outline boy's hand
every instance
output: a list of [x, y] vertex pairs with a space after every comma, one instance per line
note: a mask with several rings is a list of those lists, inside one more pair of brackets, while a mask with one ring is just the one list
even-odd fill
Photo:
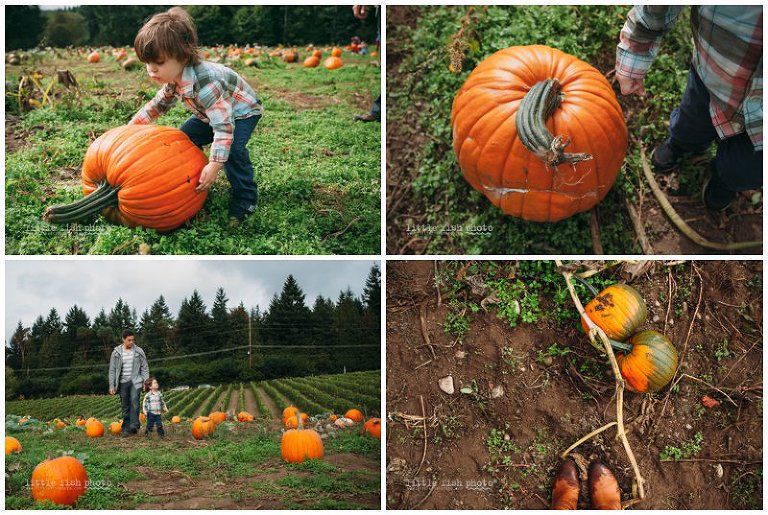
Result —
[[644, 79], [640, 78], [640, 79], [626, 77], [617, 73], [616, 78], [620, 86], [621, 94], [625, 96], [633, 94], [640, 96], [645, 96], [646, 92], [644, 86]]
[[202, 170], [197, 189], [196, 187], [196, 192], [200, 192], [208, 190], [215, 181], [220, 171], [223, 167], [223, 163], [215, 162], [209, 162]]

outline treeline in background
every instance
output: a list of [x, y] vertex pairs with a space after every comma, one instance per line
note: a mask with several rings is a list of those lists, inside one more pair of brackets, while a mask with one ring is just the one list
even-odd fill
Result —
[[[375, 42], [378, 28], [378, 18], [374, 7], [365, 21], [354, 18], [351, 5], [327, 6], [273, 6], [191, 5], [185, 7], [195, 21], [201, 46], [258, 44], [263, 45], [348, 44], [351, 37], [356, 36], [369, 43]], [[6, 51], [36, 47], [97, 46], [131, 46], [141, 26], [153, 15], [173, 6], [141, 5], [116, 5], [108, 6], [84, 5], [71, 8], [44, 11], [37, 6], [5, 6], [5, 21]]]
[[274, 296], [267, 310], [245, 307], [243, 303], [231, 308], [225, 290], [219, 288], [209, 311], [197, 290], [183, 300], [177, 316], [173, 316], [162, 294], [140, 314], [120, 298], [110, 310], [102, 309], [93, 319], [79, 306], [73, 305], [62, 318], [55, 308], [38, 317], [30, 328], [19, 322], [11, 339], [6, 345], [6, 399], [107, 392], [108, 388], [108, 365], [112, 350], [120, 343], [123, 329], [136, 331], [136, 342], [146, 353], [151, 374], [166, 388], [181, 385], [216, 384], [380, 368], [380, 269], [374, 265], [367, 278], [362, 296], [357, 298], [349, 289], [341, 292], [336, 300], [318, 296], [311, 307], [305, 303], [305, 295], [294, 277], [289, 275], [279, 295]]

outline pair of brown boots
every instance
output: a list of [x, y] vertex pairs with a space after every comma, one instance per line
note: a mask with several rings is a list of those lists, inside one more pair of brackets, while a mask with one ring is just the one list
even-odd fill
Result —
[[[596, 460], [590, 466], [588, 473], [588, 482], [592, 509], [598, 509], [621, 510], [621, 493], [616, 478], [606, 466]], [[550, 509], [571, 510], [577, 509], [580, 487], [578, 470], [573, 460], [565, 460], [555, 478]]]

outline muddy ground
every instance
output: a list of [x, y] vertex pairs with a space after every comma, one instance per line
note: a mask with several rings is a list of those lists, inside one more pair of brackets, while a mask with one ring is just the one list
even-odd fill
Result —
[[[390, 262], [387, 269], [387, 500], [389, 509], [542, 509], [548, 507], [552, 481], [558, 465], [558, 454], [587, 433], [616, 419], [613, 377], [606, 358], [600, 357], [574, 322], [559, 326], [546, 315], [533, 324], [522, 323], [515, 327], [498, 318], [492, 305], [469, 316], [470, 326], [462, 341], [444, 331], [452, 294], [435, 290], [435, 262]], [[649, 317], [643, 328], [664, 332], [676, 346], [682, 362], [674, 392], [668, 386], [655, 395], [625, 394], [624, 422], [645, 483], [645, 498], [635, 509], [709, 509], [760, 508], [762, 502], [762, 262], [713, 262], [669, 266], [659, 261], [631, 283], [648, 303]], [[629, 461], [611, 429], [574, 450], [584, 464], [596, 458], [608, 464], [618, 478], [624, 502], [632, 497], [633, 476]], [[438, 379], [452, 375], [456, 392], [450, 396], [439, 389]], [[662, 461], [661, 454], [671, 455], [674, 447], [688, 456], [680, 461]], [[705, 408], [701, 401], [705, 394], [721, 403], [715, 408]], [[554, 344], [569, 353], [550, 357], [546, 351]], [[540, 299], [544, 314], [554, 307], [553, 299]], [[475, 384], [476, 394], [459, 393], [459, 388]], [[421, 313], [434, 356], [422, 335]], [[589, 507], [583, 485], [580, 507]], [[481, 299], [468, 292], [467, 302], [480, 303]], [[501, 386], [503, 395], [492, 399], [491, 392]], [[707, 382], [711, 387], [684, 376], [683, 372]], [[425, 424], [415, 418], [427, 415], [425, 444]], [[439, 261], [438, 270], [449, 266]]]

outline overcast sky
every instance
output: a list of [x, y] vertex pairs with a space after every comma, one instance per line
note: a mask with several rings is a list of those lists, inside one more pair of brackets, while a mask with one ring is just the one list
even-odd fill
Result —
[[92, 321], [102, 306], [108, 312], [120, 297], [136, 310], [138, 316], [162, 294], [175, 316], [183, 300], [197, 288], [209, 311], [219, 285], [223, 287], [229, 299], [228, 307], [236, 307], [242, 300], [246, 307], [267, 308], [273, 295], [280, 292], [287, 276], [292, 273], [305, 294], [305, 302], [311, 307], [318, 294], [336, 299], [341, 291], [349, 287], [356, 296], [362, 294], [365, 281], [374, 261], [346, 260], [283, 261], [205, 260], [154, 261], [133, 259], [129, 261], [72, 260], [40, 261], [6, 261], [5, 322], [7, 343], [20, 319], [28, 328], [39, 314], [46, 315], [51, 307], [55, 307], [63, 320], [68, 309], [75, 304], [82, 306]]

